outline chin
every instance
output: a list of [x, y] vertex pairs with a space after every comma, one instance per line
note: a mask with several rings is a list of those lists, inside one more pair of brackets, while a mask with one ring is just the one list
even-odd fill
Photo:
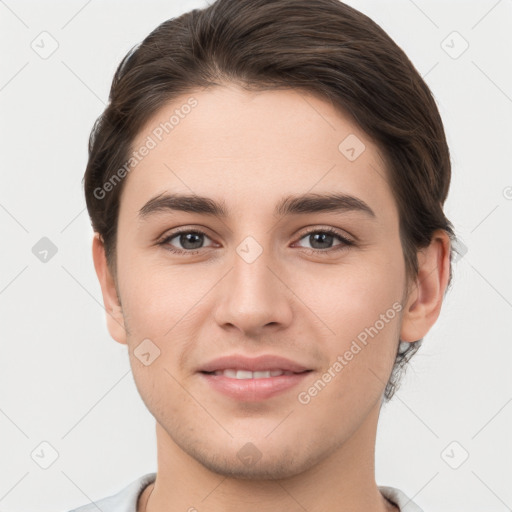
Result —
[[297, 461], [284, 459], [279, 457], [263, 460], [263, 458], [252, 464], [247, 464], [240, 461], [236, 455], [231, 458], [224, 458], [220, 460], [211, 457], [199, 458], [195, 459], [209, 470], [220, 475], [231, 478], [245, 480], [276, 480], [289, 478], [297, 475], [303, 472], [306, 468], [296, 467]]
[[[256, 443], [247, 442], [239, 448], [231, 447], [225, 445], [218, 446], [211, 442], [206, 445], [188, 443], [181, 447], [186, 453], [207, 469], [215, 473], [226, 477], [245, 480], [276, 480], [290, 478], [300, 474], [310, 469], [324, 457], [322, 453], [308, 453], [297, 451], [306, 449], [300, 443], [294, 447], [288, 447], [281, 445], [279, 449], [267, 447], [258, 449]], [[260, 448], [263, 442], [259, 444]]]

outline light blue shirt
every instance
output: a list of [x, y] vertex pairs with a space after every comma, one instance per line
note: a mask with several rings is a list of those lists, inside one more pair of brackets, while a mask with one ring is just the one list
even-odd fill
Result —
[[[154, 481], [156, 477], [156, 473], [149, 473], [140, 477], [114, 495], [110, 496], [72, 510], [68, 512], [136, 512], [136, 508], [138, 497], [145, 487]], [[379, 486], [379, 489], [383, 495], [397, 506], [401, 512], [422, 512], [422, 510], [401, 491], [393, 487]]]

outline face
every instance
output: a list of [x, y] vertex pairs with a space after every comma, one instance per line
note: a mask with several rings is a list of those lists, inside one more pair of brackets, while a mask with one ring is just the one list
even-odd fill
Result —
[[[121, 197], [117, 244], [117, 280], [126, 335], [116, 334], [116, 340], [128, 344], [133, 373], [139, 392], [167, 441], [217, 473], [247, 478], [282, 477], [299, 474], [342, 448], [380, 406], [382, 394], [393, 364], [400, 332], [406, 285], [405, 264], [400, 241], [398, 212], [376, 144], [347, 117], [316, 96], [291, 90], [248, 92], [229, 85], [185, 95], [159, 111], [139, 134], [132, 148], [151, 147], [128, 174]], [[193, 200], [175, 201], [179, 195], [191, 195]], [[174, 126], [165, 125], [175, 113]]]

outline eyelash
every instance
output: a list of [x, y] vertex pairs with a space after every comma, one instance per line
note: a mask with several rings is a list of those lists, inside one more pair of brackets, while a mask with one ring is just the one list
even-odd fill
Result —
[[[318, 228], [302, 234], [299, 240], [301, 240], [309, 235], [319, 233], [332, 235], [338, 238], [343, 243], [331, 248], [323, 249], [301, 248], [309, 254], [324, 254], [342, 250], [355, 245], [355, 243], [342, 235], [336, 230], [332, 228], [326, 228], [318, 229]], [[201, 251], [203, 248], [192, 250], [185, 250], [177, 249], [169, 245], [169, 241], [173, 239], [177, 236], [184, 233], [191, 234], [203, 235], [209, 238], [205, 232], [195, 229], [183, 229], [174, 232], [156, 244], [164, 247], [167, 250], [176, 254], [183, 254], [194, 255]]]

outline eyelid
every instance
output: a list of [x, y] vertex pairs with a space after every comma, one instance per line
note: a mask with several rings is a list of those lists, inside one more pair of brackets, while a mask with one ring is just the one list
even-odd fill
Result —
[[305, 228], [304, 227], [305, 231], [301, 231], [298, 236], [298, 240], [310, 234], [318, 232], [325, 232], [339, 237], [347, 242], [356, 243], [357, 238], [353, 236], [344, 230], [327, 225], [315, 225]]

